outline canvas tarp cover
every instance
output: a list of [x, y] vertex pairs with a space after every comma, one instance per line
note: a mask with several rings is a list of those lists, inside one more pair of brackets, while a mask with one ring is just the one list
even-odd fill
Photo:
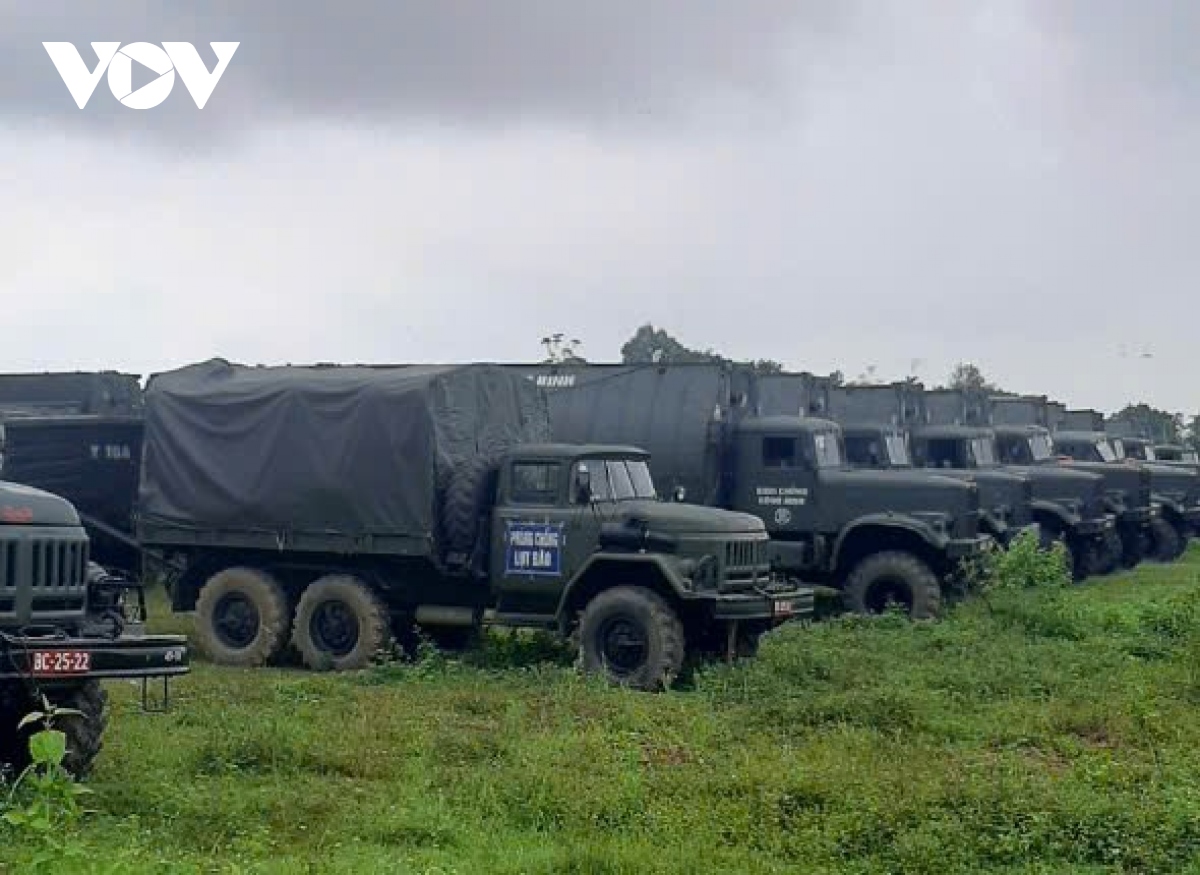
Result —
[[548, 403], [555, 441], [631, 445], [651, 453], [650, 466], [657, 490], [663, 495], [682, 485], [692, 502], [713, 503], [718, 483], [719, 417], [729, 417], [729, 383], [727, 371], [719, 365], [682, 363], [669, 365], [637, 364], [542, 365], [512, 366], [513, 370], [543, 387]]
[[436, 538], [439, 495], [455, 465], [481, 452], [498, 452], [518, 442], [548, 439], [549, 427], [544, 401], [530, 382], [491, 365], [250, 367], [214, 360], [153, 376], [146, 389], [145, 442], [138, 514], [150, 524], [237, 531], [303, 532]]

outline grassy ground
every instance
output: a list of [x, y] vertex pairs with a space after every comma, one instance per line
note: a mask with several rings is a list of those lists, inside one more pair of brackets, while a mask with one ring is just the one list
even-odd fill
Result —
[[[1183, 560], [1067, 590], [1001, 593], [963, 605], [939, 624], [842, 620], [770, 635], [757, 662], [702, 672], [692, 688], [658, 697], [611, 690], [581, 680], [564, 654], [540, 640], [496, 636], [468, 663], [433, 659], [349, 676], [219, 669], [201, 664], [176, 686], [175, 709], [166, 715], [141, 715], [132, 686], [113, 685], [114, 719], [91, 786], [90, 814], [48, 872], [459, 873], [829, 873], [1064, 872], [1200, 872], [1200, 550]], [[0, 835], [0, 871], [29, 872], [37, 845], [11, 831]]]

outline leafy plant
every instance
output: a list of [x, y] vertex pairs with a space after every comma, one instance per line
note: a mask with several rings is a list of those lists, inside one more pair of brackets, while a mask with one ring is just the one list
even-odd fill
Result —
[[13, 783], [2, 818], [5, 823], [26, 837], [37, 840], [41, 847], [41, 852], [34, 862], [39, 865], [61, 860], [79, 850], [65, 839], [67, 829], [75, 825], [86, 811], [81, 804], [81, 798], [91, 792], [76, 782], [64, 766], [68, 751], [66, 734], [55, 726], [56, 721], [65, 717], [85, 717], [75, 709], [57, 707], [42, 695], [42, 709], [31, 712], [22, 719], [17, 731], [40, 721], [43, 727], [29, 737], [28, 745], [31, 761]]

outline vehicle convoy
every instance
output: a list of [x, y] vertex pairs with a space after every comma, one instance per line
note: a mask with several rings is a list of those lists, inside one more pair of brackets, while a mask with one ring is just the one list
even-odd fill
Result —
[[[1126, 454], [1127, 439], [1112, 437], [1105, 431], [1104, 417], [1098, 412], [1091, 410], [1068, 411], [1068, 426], [1052, 435], [1055, 451], [1073, 459], [1127, 467], [1133, 465], [1150, 473], [1151, 501], [1158, 511], [1158, 522], [1154, 523], [1147, 549], [1157, 560], [1168, 561], [1179, 558], [1185, 552], [1189, 540], [1200, 528], [1200, 474], [1185, 467], [1160, 464], [1152, 460], [1139, 460]], [[1144, 456], [1149, 442], [1131, 438]]]
[[1128, 568], [1136, 566], [1143, 558], [1165, 555], [1173, 541], [1172, 532], [1162, 524], [1159, 510], [1151, 498], [1151, 471], [1141, 466], [1108, 464], [1100, 460], [1062, 452], [1057, 449], [1056, 436], [1063, 432], [1052, 432], [1045, 423], [1053, 421], [1066, 425], [1066, 410], [1038, 396], [993, 396], [989, 401], [1001, 460], [1007, 463], [1083, 471], [1101, 476], [1104, 482], [1106, 512], [1115, 515], [1116, 531], [1107, 535], [1110, 545], [1109, 555], [1119, 557], [1116, 564]]
[[1006, 547], [1021, 533], [1041, 534], [1034, 516], [1032, 483], [1027, 475], [1002, 470], [991, 455], [991, 436], [984, 430], [962, 425], [960, 421], [931, 421], [921, 385], [904, 383], [871, 385], [833, 386], [822, 380], [820, 389], [828, 393], [830, 415], [844, 430], [848, 457], [852, 465], [867, 468], [892, 469], [935, 469], [937, 474], [977, 483], [981, 499], [981, 529]]
[[855, 464], [873, 467], [915, 466], [978, 479], [990, 530], [1005, 545], [1022, 532], [1035, 532], [1044, 546], [1062, 543], [1076, 581], [1111, 569], [1110, 546], [1105, 534], [1115, 532], [1115, 520], [1103, 510], [1103, 479], [1095, 474], [1002, 463], [986, 406], [967, 394], [943, 390], [926, 390], [918, 383], [900, 383], [883, 386], [830, 387], [830, 406], [835, 417], [844, 423], [848, 455]]
[[137, 530], [146, 549], [162, 552], [179, 570], [172, 587], [175, 611], [195, 611], [198, 643], [215, 663], [254, 667], [281, 659], [289, 643], [310, 669], [358, 669], [418, 627], [443, 643], [461, 643], [485, 622], [552, 629], [578, 637], [582, 666], [619, 684], [651, 690], [671, 684], [688, 656], [753, 654], [761, 633], [812, 610], [813, 591], [771, 575], [765, 526], [754, 516], [658, 500], [645, 451], [636, 447], [551, 443], [545, 400], [532, 384], [499, 366], [247, 367], [214, 360], [151, 377], [146, 390], [146, 429]]
[[645, 365], [511, 365], [546, 391], [556, 440], [634, 443], [648, 450], [657, 483], [706, 505], [751, 513], [762, 519], [771, 535], [772, 564], [791, 577], [841, 590], [850, 609], [875, 613], [891, 603], [901, 604], [914, 618], [937, 615], [945, 591], [957, 583], [962, 560], [982, 554], [992, 540], [979, 531], [979, 493], [975, 484], [914, 472], [852, 470], [845, 464], [840, 427], [773, 393], [785, 387], [767, 377], [727, 365], [674, 363]]
[[[12, 777], [30, 763], [28, 739], [39, 726], [18, 727], [25, 715], [42, 708], [42, 695], [57, 707], [77, 711], [58, 717], [54, 726], [67, 736], [66, 769], [77, 778], [86, 777], [101, 747], [107, 720], [107, 695], [100, 682], [107, 679], [162, 679], [165, 693], [170, 678], [189, 673], [189, 655], [185, 636], [144, 634], [145, 604], [139, 584], [108, 573], [90, 559], [88, 537], [73, 506], [63, 498], [23, 485], [0, 481], [0, 769]], [[143, 707], [148, 707], [147, 688], [143, 685]]]

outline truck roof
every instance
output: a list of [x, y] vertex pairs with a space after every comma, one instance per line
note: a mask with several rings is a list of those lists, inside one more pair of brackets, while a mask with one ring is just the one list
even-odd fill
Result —
[[651, 456], [647, 451], [630, 445], [608, 444], [529, 443], [527, 443], [513, 447], [512, 453], [524, 456], [537, 456], [547, 458], [564, 458], [630, 456], [646, 460]]
[[826, 430], [838, 428], [837, 424], [831, 420], [809, 417], [781, 415], [750, 417], [743, 420], [737, 425], [740, 431], [748, 433], [776, 432], [781, 431], [793, 431], [798, 429], [819, 430]]

